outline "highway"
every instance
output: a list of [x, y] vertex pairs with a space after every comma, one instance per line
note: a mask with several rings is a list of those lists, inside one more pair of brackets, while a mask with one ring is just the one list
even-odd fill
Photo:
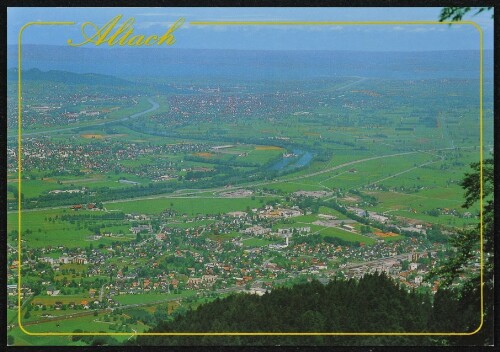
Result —
[[[286, 182], [291, 182], [302, 179], [316, 176], [327, 173], [349, 166], [369, 161], [411, 154], [433, 152], [439, 150], [450, 150], [455, 148], [440, 148], [442, 149], [420, 150], [389, 154], [371, 157], [352, 161], [318, 171], [289, 178], [283, 179], [260, 181], [253, 183], [244, 184], [235, 187], [231, 187], [230, 190], [242, 189], [243, 188], [264, 186], [277, 183]], [[229, 190], [225, 187], [220, 187], [216, 188], [198, 189], [194, 190], [192, 189], [178, 190], [172, 193], [167, 193], [156, 195], [129, 198], [125, 198], [109, 201], [104, 201], [103, 204], [119, 203], [132, 201], [149, 200], [167, 198], [183, 198], [187, 196], [192, 196], [189, 198], [196, 198], [196, 194], [204, 193], [208, 192], [213, 193]], [[69, 205], [62, 206], [37, 208], [22, 210], [23, 213], [44, 210], [65, 209], [69, 207]], [[17, 210], [10, 210], [7, 214], [17, 213]], [[469, 147], [463, 147], [463, 149], [468, 148], [474, 148], [474, 146]], [[211, 196], [205, 198], [215, 198]]]

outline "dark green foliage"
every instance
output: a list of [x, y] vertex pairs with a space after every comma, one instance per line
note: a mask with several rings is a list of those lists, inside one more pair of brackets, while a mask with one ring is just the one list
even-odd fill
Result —
[[313, 246], [324, 242], [333, 244], [337, 246], [348, 246], [359, 247], [361, 243], [357, 242], [352, 242], [343, 240], [339, 238], [334, 237], [322, 236], [319, 234], [315, 234], [307, 236], [302, 236], [295, 239], [295, 244], [300, 244], [305, 243]]
[[[464, 15], [468, 13], [474, 9], [476, 9], [474, 16], [486, 10], [489, 11], [494, 7], [481, 7], [477, 8], [467, 7], [444, 7], [440, 14], [439, 21], [461, 21]], [[493, 13], [492, 16], [493, 19]]]
[[[255, 295], [237, 294], [202, 305], [195, 311], [189, 311], [185, 314], [179, 315], [173, 320], [161, 323], [151, 331], [158, 332], [389, 332], [428, 331], [428, 323], [432, 310], [429, 296], [420, 295], [400, 288], [389, 278], [382, 274], [367, 275], [360, 280], [330, 281], [326, 286], [315, 280], [309, 283], [296, 285], [291, 288], [281, 287], [260, 297]], [[140, 336], [133, 343], [139, 345], [195, 345], [204, 344], [249, 345], [273, 345], [312, 344], [317, 345], [342, 344], [404, 344], [416, 341], [401, 337], [365, 337], [293, 336], [241, 336], [237, 337], [223, 336], [188, 337], [178, 336]]]
[[[456, 249], [455, 253], [442, 263], [437, 269], [432, 271], [429, 276], [435, 275], [443, 280], [443, 294], [446, 298], [440, 297], [436, 294], [435, 308], [439, 315], [446, 318], [442, 321], [445, 325], [448, 318], [448, 328], [452, 327], [456, 331], [475, 331], [480, 325], [481, 303], [481, 278], [480, 273], [469, 276], [468, 280], [458, 289], [450, 290], [451, 284], [455, 282], [460, 274], [468, 274], [471, 262], [477, 261], [477, 251], [480, 247], [480, 224], [475, 228], [462, 230], [455, 236], [450, 238], [450, 244]], [[493, 194], [494, 174], [493, 170], [494, 164], [493, 158], [483, 161], [483, 249], [484, 259], [483, 263], [484, 303], [484, 323], [481, 330], [476, 335], [449, 339], [449, 343], [464, 344], [492, 344], [493, 314], [493, 246], [494, 236], [493, 213], [494, 205]], [[466, 174], [461, 184], [465, 191], [465, 199], [464, 208], [469, 208], [480, 199], [480, 163], [475, 163], [471, 165], [473, 172]], [[458, 316], [456, 311], [461, 311]]]
[[438, 225], [433, 225], [431, 228], [426, 231], [427, 239], [432, 242], [445, 243], [449, 240], [447, 236], [443, 234]]

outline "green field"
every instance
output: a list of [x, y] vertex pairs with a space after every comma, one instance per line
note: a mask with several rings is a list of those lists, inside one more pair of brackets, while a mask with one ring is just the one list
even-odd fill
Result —
[[140, 304], [171, 300], [172, 299], [180, 299], [193, 296], [197, 293], [194, 291], [184, 291], [180, 293], [156, 293], [130, 294], [118, 295], [114, 297], [115, 301], [116, 301], [123, 305]]
[[244, 247], [262, 247], [267, 246], [270, 244], [276, 243], [276, 241], [272, 241], [264, 239], [256, 238], [250, 238], [246, 239], [243, 239], [242, 242]]
[[[61, 216], [65, 214], [76, 214], [75, 211], [68, 209], [55, 209], [51, 210], [25, 211], [21, 213], [21, 219], [23, 247], [25, 245], [36, 248], [50, 245], [55, 246], [62, 245], [68, 247], [86, 247], [92, 243], [95, 246], [102, 243], [109, 244], [116, 240], [121, 241], [126, 241], [131, 239], [131, 237], [125, 236], [120, 238], [112, 237], [103, 237], [97, 241], [92, 241], [86, 238], [94, 233], [86, 228], [87, 225], [102, 225], [102, 232], [122, 230], [128, 235], [128, 227], [125, 223], [120, 226], [113, 225], [117, 220], [82, 220], [74, 223], [60, 220]], [[18, 229], [18, 213], [10, 213], [8, 216], [7, 228], [8, 232]], [[95, 214], [97, 213], [85, 210], [79, 210], [78, 214]], [[60, 218], [55, 221], [56, 216]], [[80, 228], [77, 226], [80, 221]]]
[[[105, 205], [108, 210], [120, 210], [126, 213], [134, 213], [157, 214], [168, 208], [176, 211], [182, 214], [194, 215], [199, 214], [214, 214], [225, 213], [233, 211], [244, 211], [247, 207], [254, 208], [262, 205], [259, 199], [243, 198], [201, 198], [196, 197], [186, 198], [180, 198], [171, 197], [167, 198], [160, 198], [112, 203], [106, 203]], [[270, 198], [264, 198], [265, 201]]]
[[215, 241], [230, 241], [235, 238], [240, 237], [243, 235], [239, 233], [228, 233], [226, 234], [222, 234], [214, 235], [216, 234], [208, 235], [207, 238], [208, 238]]
[[45, 295], [35, 296], [30, 304], [37, 304], [52, 305], [56, 302], [61, 302], [64, 304], [68, 304], [72, 302], [79, 305], [82, 300], [90, 300], [88, 293], [83, 293], [76, 295], [67, 295], [49, 296]]
[[[81, 329], [90, 332], [103, 332], [112, 333], [117, 331], [109, 329], [113, 322], [108, 323], [103, 321], [104, 313], [100, 313], [98, 316], [90, 315], [82, 317], [77, 317], [60, 321], [48, 322], [25, 326], [26, 330], [32, 333], [54, 332], [55, 333], [72, 332], [77, 329]], [[129, 325], [130, 329], [134, 329], [141, 333], [149, 327], [140, 322], [136, 324]], [[131, 334], [132, 330], [130, 330]]]
[[376, 242], [371, 238], [354, 233], [337, 228], [328, 227], [323, 229], [319, 232], [322, 236], [329, 237], [334, 237], [339, 238], [345, 241], [365, 243], [365, 244], [370, 245]]

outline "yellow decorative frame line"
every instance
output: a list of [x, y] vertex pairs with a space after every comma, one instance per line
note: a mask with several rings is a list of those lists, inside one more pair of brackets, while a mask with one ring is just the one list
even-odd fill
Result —
[[472, 332], [362, 332], [242, 332], [204, 332], [138, 333], [121, 333], [83, 332], [79, 333], [67, 332], [47, 332], [35, 333], [27, 331], [22, 325], [21, 316], [21, 292], [22, 288], [21, 279], [21, 181], [22, 167], [21, 163], [22, 147], [21, 133], [22, 125], [22, 103], [21, 64], [22, 34], [25, 29], [33, 25], [74, 25], [76, 22], [30, 22], [21, 27], [18, 36], [18, 263], [18, 325], [21, 331], [28, 335], [37, 336], [96, 336], [100, 335], [111, 336], [151, 336], [155, 335], [174, 336], [182, 335], [187, 336], [465, 336], [477, 334], [482, 328], [484, 321], [483, 262], [484, 258], [483, 247], [483, 32], [481, 27], [473, 21], [451, 22], [424, 21], [291, 21], [194, 21], [189, 24], [195, 26], [254, 26], [258, 25], [269, 26], [303, 26], [312, 25], [316, 26], [345, 25], [448, 25], [472, 25], [478, 30], [480, 38], [480, 226], [480, 299], [481, 317], [479, 327]]

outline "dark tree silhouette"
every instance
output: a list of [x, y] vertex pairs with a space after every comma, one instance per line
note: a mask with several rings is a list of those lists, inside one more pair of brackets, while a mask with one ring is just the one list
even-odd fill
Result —
[[[455, 315], [455, 328], [460, 329], [469, 329], [471, 333], [480, 326], [481, 298], [481, 282], [483, 282], [483, 324], [480, 331], [467, 339], [450, 339], [450, 343], [460, 343], [489, 344], [493, 342], [493, 273], [494, 263], [493, 259], [494, 249], [494, 221], [493, 217], [494, 207], [493, 191], [494, 187], [494, 159], [483, 160], [483, 180], [483, 221], [482, 228], [483, 274], [481, 280], [481, 273], [471, 276], [460, 289], [452, 290], [450, 287], [460, 274], [470, 271], [470, 261], [477, 261], [477, 252], [480, 248], [481, 238], [480, 233], [482, 224], [478, 224], [475, 228], [462, 230], [454, 237], [450, 238], [450, 243], [457, 251], [440, 266], [431, 272], [431, 276], [435, 275], [442, 279], [442, 287], [447, 290], [449, 295], [457, 299], [463, 313], [459, 316]], [[469, 208], [480, 201], [481, 169], [479, 162], [471, 165], [473, 171], [466, 174], [461, 184], [465, 191], [465, 197], [464, 208]]]
[[[470, 11], [475, 11], [474, 16], [484, 11], [489, 11], [493, 9], [493, 7], [444, 7], [440, 14], [439, 21], [443, 22], [444, 21], [461, 21], [466, 14], [472, 12]], [[493, 19], [493, 13], [492, 16]]]

